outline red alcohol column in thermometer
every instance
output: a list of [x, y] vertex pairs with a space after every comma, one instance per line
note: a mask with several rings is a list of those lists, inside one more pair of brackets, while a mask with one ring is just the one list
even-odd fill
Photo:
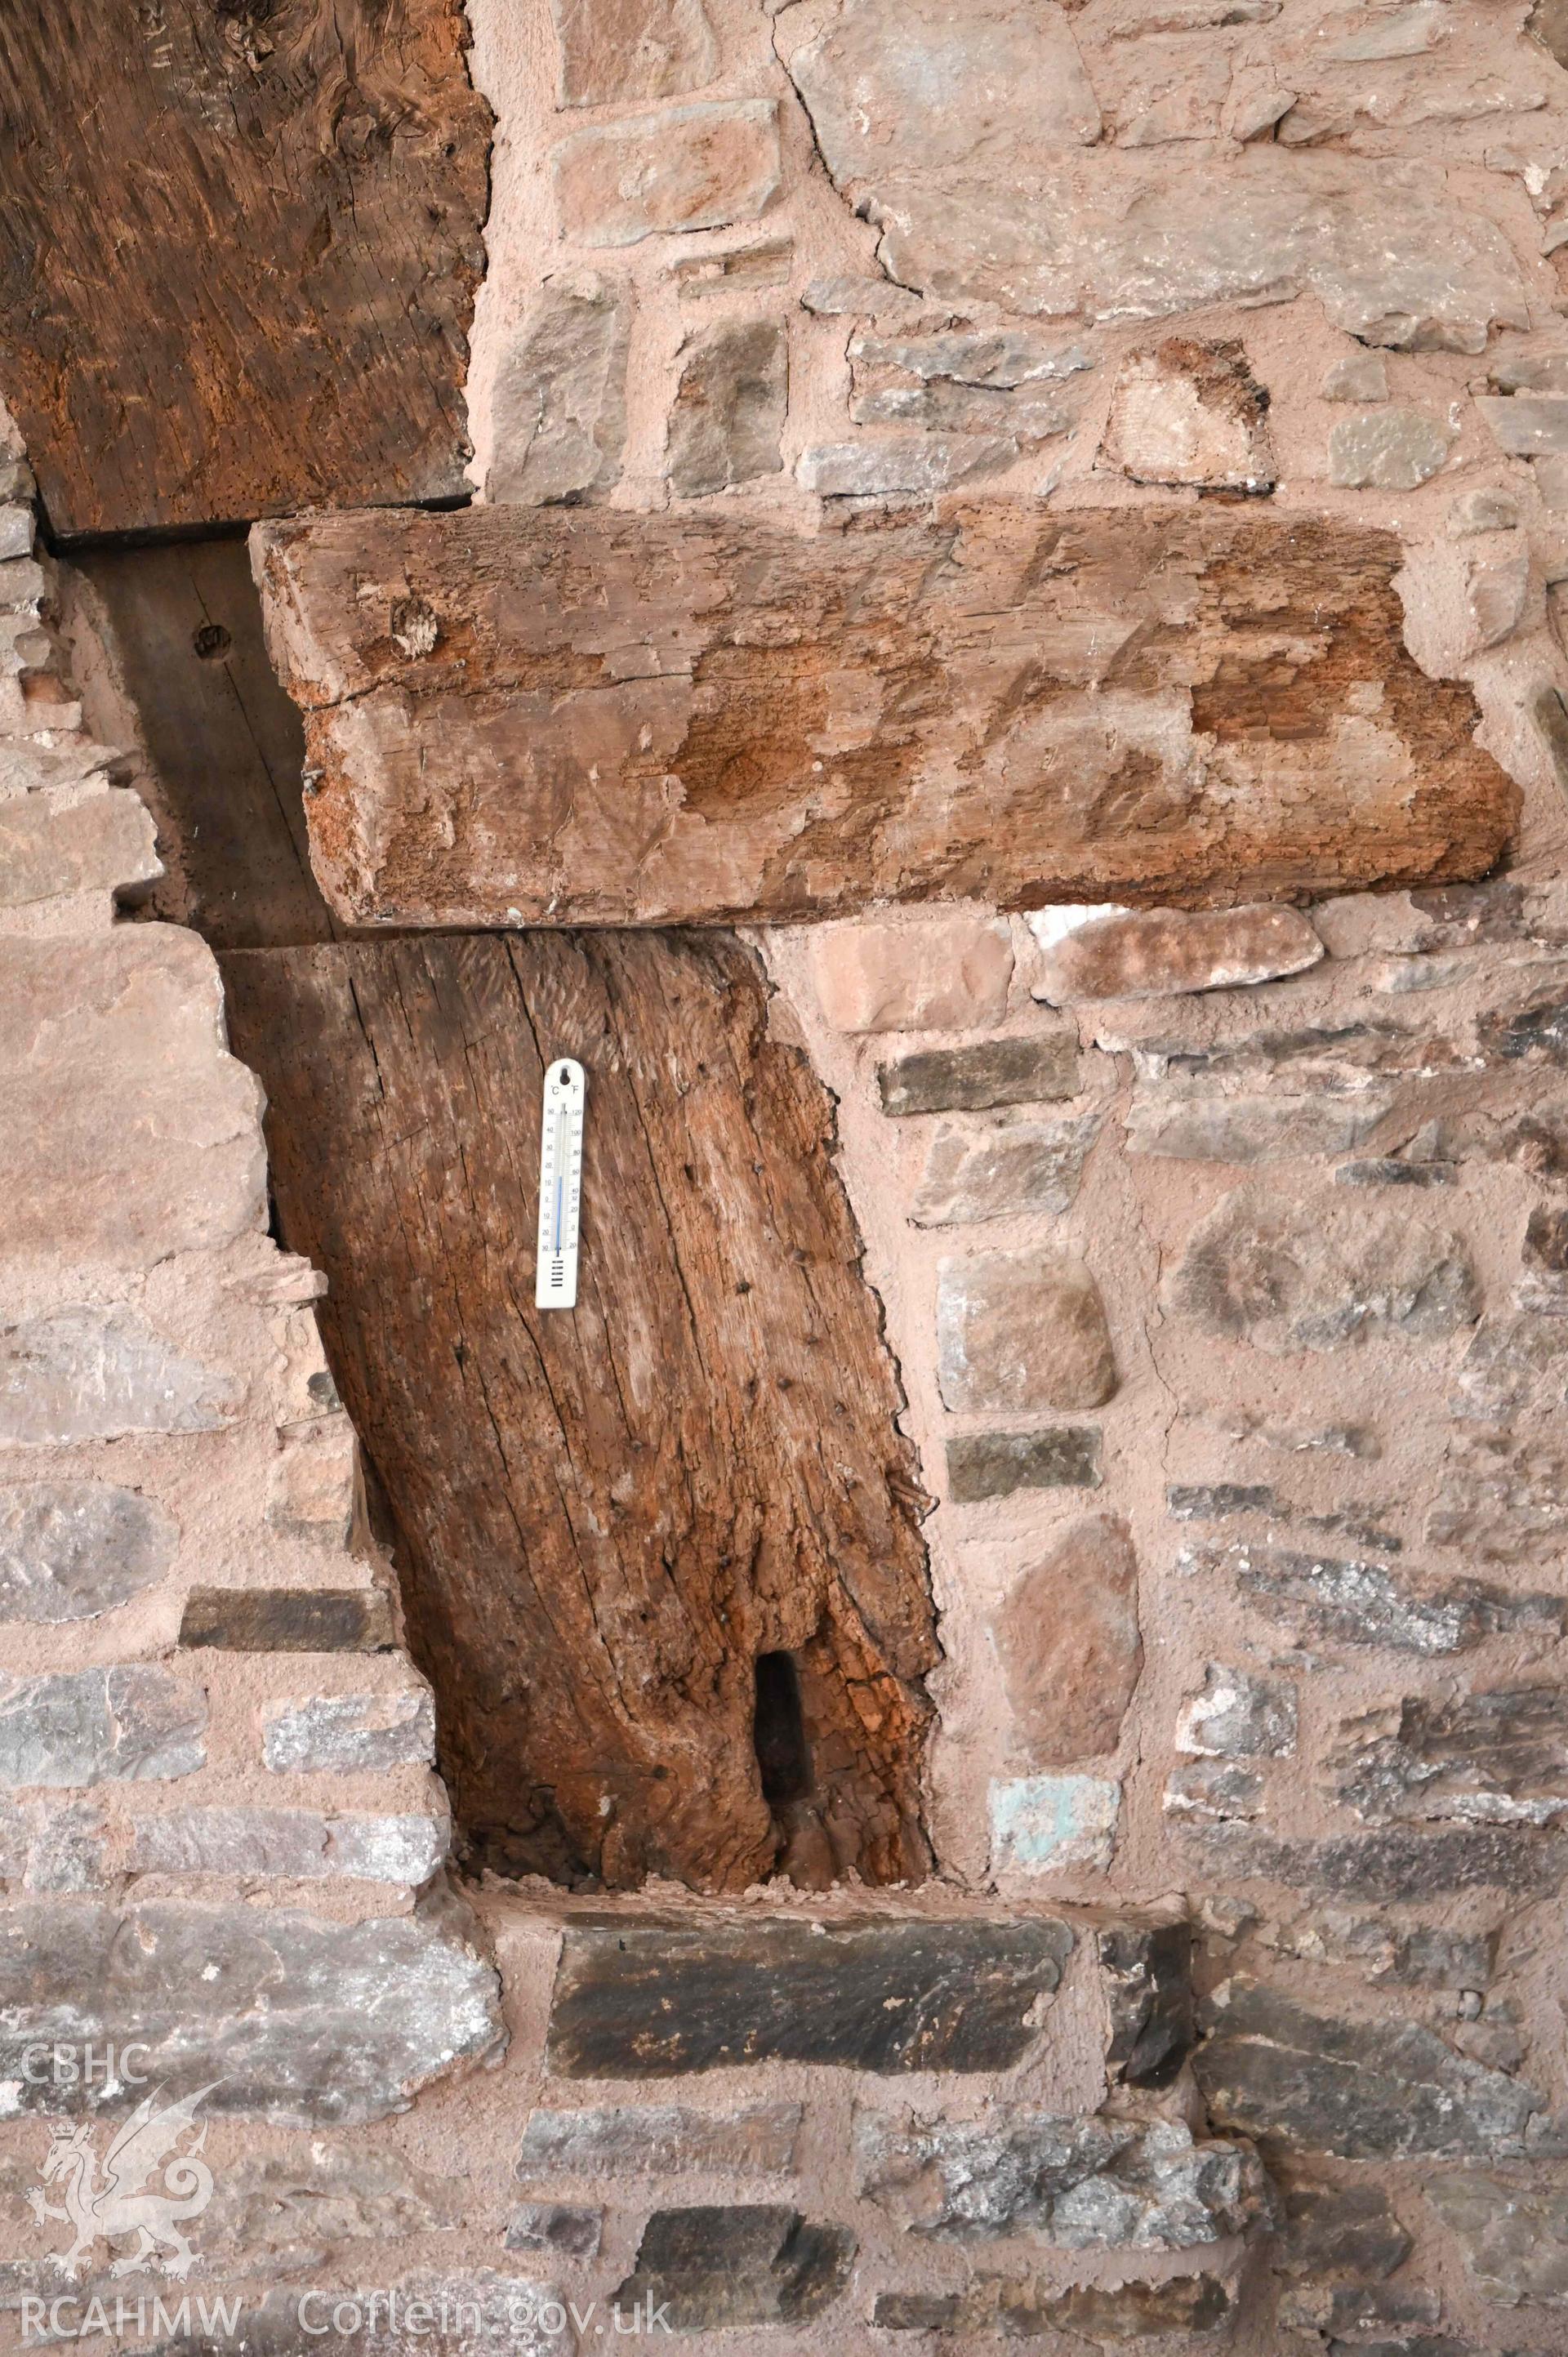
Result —
[[585, 1074], [580, 1063], [562, 1059], [548, 1065], [544, 1078], [535, 1306], [542, 1308], [573, 1308], [576, 1305], [579, 1222], [585, 1106]]

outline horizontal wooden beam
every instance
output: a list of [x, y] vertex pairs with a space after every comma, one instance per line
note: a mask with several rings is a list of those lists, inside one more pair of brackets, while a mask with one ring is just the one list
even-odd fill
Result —
[[501, 508], [446, 514], [365, 513], [261, 526], [254, 549], [274, 660], [307, 716], [312, 861], [336, 911], [355, 924], [489, 926], [794, 920], [849, 914], [881, 903], [974, 897], [1017, 909], [1069, 899], [1180, 905], [1479, 877], [1509, 841], [1519, 795], [1474, 736], [1478, 712], [1467, 685], [1428, 679], [1405, 650], [1392, 533], [1214, 503], [1052, 513], [996, 506], [942, 522], [861, 512], [812, 533], [737, 512], [704, 516]]

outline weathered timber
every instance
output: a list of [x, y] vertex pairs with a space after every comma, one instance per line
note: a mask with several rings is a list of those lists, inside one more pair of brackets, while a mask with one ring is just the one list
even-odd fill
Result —
[[[918, 1786], [929, 1707], [918, 1681], [936, 1657], [913, 1453], [894, 1425], [902, 1399], [832, 1155], [831, 1103], [801, 1054], [767, 1037], [767, 994], [756, 962], [729, 937], [539, 934], [342, 943], [231, 954], [225, 961], [234, 1049], [264, 1077], [274, 1179], [284, 1237], [329, 1274], [322, 1322], [334, 1374], [391, 1501], [413, 1646], [437, 1693], [441, 1755], [470, 1857], [497, 1869], [626, 1887], [654, 1872], [707, 1889], [738, 1889], [777, 1869], [814, 1885], [854, 1870], [870, 1882], [918, 1876], [928, 1864]], [[576, 1056], [588, 1071], [581, 1303], [573, 1314], [532, 1308], [542, 1058]]]
[[466, 348], [488, 199], [489, 108], [469, 83], [462, 0], [274, 0], [263, 6], [192, 0], [54, 0], [54, 5], [0, 10], [0, 145], [7, 157], [7, 201], [0, 219], [0, 390], [17, 416], [54, 529], [70, 534], [238, 520], [317, 505], [456, 496], [464, 490]]
[[1484, 874], [1509, 840], [1518, 791], [1473, 738], [1478, 710], [1468, 686], [1427, 679], [1404, 649], [1393, 533], [1212, 505], [1055, 513], [979, 507], [940, 522], [864, 512], [811, 535], [753, 517], [507, 509], [320, 519], [261, 526], [253, 548], [274, 660], [307, 716], [312, 859], [330, 901], [349, 921], [453, 925], [705, 922], [828, 918], [886, 902], [972, 896], [1016, 909], [1068, 899], [1193, 905]]
[[310, 867], [303, 797], [304, 741], [298, 711], [275, 679], [263, 645], [259, 607], [242, 539], [232, 535], [155, 546], [120, 545], [81, 552], [74, 568], [88, 583], [92, 617], [133, 704], [149, 759], [135, 779], [155, 816], [166, 873], [147, 892], [149, 912], [196, 928], [216, 948], [263, 947], [332, 939], [338, 931]]

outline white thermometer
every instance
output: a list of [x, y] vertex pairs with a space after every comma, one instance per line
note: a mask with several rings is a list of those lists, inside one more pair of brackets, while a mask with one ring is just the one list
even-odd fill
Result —
[[585, 1072], [580, 1063], [563, 1058], [547, 1066], [544, 1077], [535, 1303], [540, 1308], [573, 1308], [576, 1306], [579, 1224], [585, 1107]]

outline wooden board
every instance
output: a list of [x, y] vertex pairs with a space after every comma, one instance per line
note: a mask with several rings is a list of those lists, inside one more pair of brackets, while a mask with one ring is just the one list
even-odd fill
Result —
[[338, 931], [309, 866], [303, 793], [304, 740], [298, 711], [277, 682], [263, 643], [260, 612], [242, 537], [83, 551], [72, 570], [88, 584], [93, 619], [134, 707], [149, 760], [134, 780], [154, 814], [166, 874], [142, 903], [145, 914], [192, 926], [217, 948], [270, 946], [333, 939]]
[[49, 0], [50, 5], [0, 8], [0, 146], [7, 157], [0, 221], [0, 390], [18, 418], [53, 529], [65, 535], [238, 520], [317, 505], [450, 497], [464, 490], [466, 339], [482, 255], [490, 115], [468, 81], [462, 0]]
[[513, 509], [264, 525], [254, 539], [270, 645], [285, 683], [304, 707], [319, 788], [309, 807], [313, 862], [329, 899], [346, 920], [408, 925], [605, 924], [814, 920], [887, 902], [973, 897], [1020, 909], [1071, 899], [1186, 905], [1482, 875], [1509, 840], [1519, 793], [1473, 737], [1478, 711], [1467, 686], [1428, 680], [1404, 650], [1392, 533], [1211, 504], [1058, 513], [979, 508], [945, 522], [863, 513], [813, 535], [735, 511], [710, 517]]
[[[832, 1105], [802, 1055], [767, 1038], [767, 991], [755, 961], [729, 937], [531, 934], [235, 952], [223, 960], [234, 1051], [261, 1073], [282, 1235], [329, 1274], [323, 1329], [338, 1384], [391, 1501], [413, 1650], [436, 1687], [442, 1761], [471, 1858], [499, 1869], [627, 1887], [655, 1872], [704, 1889], [737, 1889], [779, 1867], [811, 1885], [855, 1870], [872, 1883], [918, 1876], [929, 1863], [918, 1795], [929, 1706], [919, 1681], [937, 1657], [912, 1449], [894, 1426], [902, 1399], [832, 1152]], [[581, 1059], [588, 1072], [580, 1308], [570, 1314], [532, 1308], [542, 1059]], [[793, 1734], [772, 1659], [757, 1726], [758, 1658], [782, 1655], [800, 1706]]]

